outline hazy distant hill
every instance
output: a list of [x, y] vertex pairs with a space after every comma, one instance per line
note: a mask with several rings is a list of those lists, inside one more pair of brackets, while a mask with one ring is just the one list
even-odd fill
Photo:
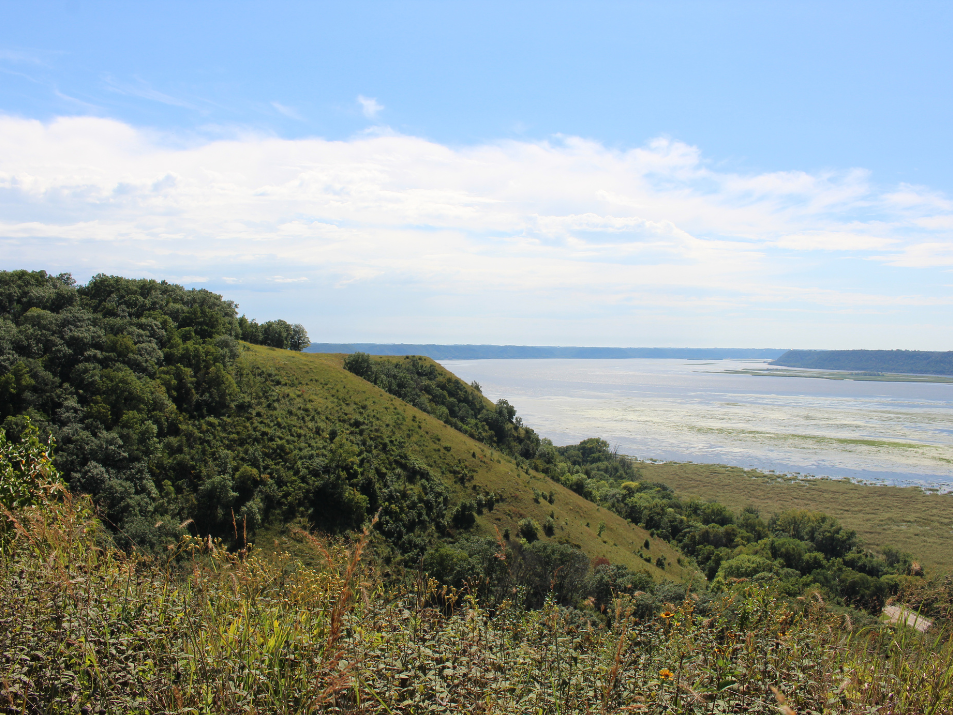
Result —
[[780, 357], [785, 351], [780, 349], [690, 348], [639, 348], [484, 345], [389, 344], [363, 343], [344, 344], [333, 343], [313, 343], [305, 352], [330, 353], [349, 353], [362, 352], [374, 355], [400, 356], [405, 355], [421, 355], [437, 360], [460, 359], [538, 359], [543, 358], [608, 359], [636, 358], [715, 359], [772, 359]]
[[790, 350], [775, 360], [771, 364], [788, 367], [839, 370], [941, 375], [953, 375], [953, 351], [941, 352], [898, 350], [843, 350], [831, 351], [809, 350]]

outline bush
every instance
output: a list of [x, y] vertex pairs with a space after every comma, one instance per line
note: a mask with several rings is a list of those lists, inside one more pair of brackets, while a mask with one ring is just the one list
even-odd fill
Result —
[[374, 365], [369, 355], [362, 352], [357, 352], [347, 356], [344, 360], [343, 364], [344, 368], [357, 376], [369, 381], [373, 381], [374, 373]]
[[724, 562], [721, 566], [718, 572], [719, 576], [725, 579], [736, 578], [750, 578], [761, 573], [775, 573], [777, 568], [774, 562], [759, 556], [744, 554]]
[[46, 447], [39, 441], [39, 431], [26, 417], [26, 423], [18, 443], [9, 441], [4, 431], [0, 429], [0, 504], [8, 510], [12, 510], [44, 503], [56, 489], [62, 488], [62, 480], [52, 461], [52, 442]]
[[537, 522], [529, 518], [524, 518], [519, 522], [517, 532], [519, 536], [528, 542], [532, 543], [538, 539], [540, 528]]
[[451, 519], [452, 524], [458, 528], [465, 529], [472, 527], [476, 521], [476, 506], [472, 500], [465, 500], [457, 505], [452, 514]]

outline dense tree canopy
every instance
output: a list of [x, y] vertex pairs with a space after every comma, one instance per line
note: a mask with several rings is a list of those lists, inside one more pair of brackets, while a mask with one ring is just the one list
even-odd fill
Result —
[[[247, 484], [236, 491], [223, 459], [205, 454], [195, 439], [218, 420], [236, 412], [243, 398], [234, 367], [240, 353], [239, 338], [299, 350], [309, 343], [303, 327], [277, 320], [260, 325], [237, 315], [237, 305], [216, 294], [157, 281], [98, 275], [79, 287], [67, 273], [52, 277], [43, 271], [0, 272], [0, 419], [5, 434], [17, 440], [29, 421], [57, 438], [56, 462], [73, 489], [94, 495], [104, 517], [132, 539], [153, 543], [180, 518], [196, 518], [205, 528], [219, 526], [232, 508], [259, 521], [263, 508], [261, 493]], [[210, 505], [206, 511], [189, 509], [191, 503]]]
[[830, 598], [858, 607], [877, 611], [896, 583], [896, 576], [912, 572], [912, 557], [888, 548], [882, 558], [861, 547], [857, 535], [826, 514], [806, 511], [789, 511], [777, 514], [766, 521], [751, 507], [736, 514], [720, 503], [681, 498], [665, 485], [644, 480], [636, 462], [615, 452], [606, 441], [592, 437], [576, 445], [556, 447], [544, 439], [533, 465], [568, 487], [678, 546], [714, 582], [724, 584], [738, 579], [777, 580], [779, 590], [794, 595], [811, 588], [822, 588]]

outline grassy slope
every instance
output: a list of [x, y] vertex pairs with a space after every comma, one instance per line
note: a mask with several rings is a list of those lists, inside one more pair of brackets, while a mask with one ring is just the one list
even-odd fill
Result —
[[716, 465], [671, 463], [659, 465], [644, 463], [639, 465], [646, 478], [667, 484], [680, 494], [715, 500], [736, 509], [750, 504], [759, 509], [763, 516], [794, 508], [822, 511], [836, 518], [859, 534], [866, 545], [874, 547], [890, 545], [911, 553], [932, 573], [953, 571], [953, 495], [928, 494], [917, 488], [906, 488], [862, 485], [841, 480], [796, 480], [734, 467]]
[[[406, 442], [410, 451], [436, 471], [443, 473], [457, 500], [481, 488], [504, 496], [494, 510], [478, 517], [475, 530], [482, 535], [494, 537], [508, 527], [515, 538], [517, 522], [529, 516], [542, 524], [552, 510], [557, 526], [553, 539], [578, 545], [592, 559], [602, 557], [635, 570], [648, 572], [656, 581], [663, 578], [680, 580], [691, 577], [692, 572], [677, 565], [678, 554], [664, 541], [652, 538], [648, 532], [601, 508], [540, 474], [520, 472], [511, 460], [343, 369], [343, 355], [305, 354], [251, 345], [244, 358], [252, 364], [280, 371], [285, 382], [282, 399], [306, 401], [332, 422], [345, 423], [355, 417], [370, 418], [394, 439]], [[465, 486], [453, 480], [451, 471], [464, 466], [474, 479]], [[555, 503], [534, 502], [533, 487], [544, 492], [555, 491]], [[661, 554], [669, 563], [664, 571], [655, 567], [655, 559]], [[638, 556], [640, 552], [650, 555], [653, 564], [647, 563]], [[606, 523], [601, 539], [597, 534], [599, 522]], [[645, 539], [650, 540], [650, 549], [644, 550]]]

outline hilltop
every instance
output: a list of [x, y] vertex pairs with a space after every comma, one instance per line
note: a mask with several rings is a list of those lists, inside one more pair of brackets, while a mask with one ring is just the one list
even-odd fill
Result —
[[[0, 274], [0, 416], [7, 438], [18, 441], [33, 425], [56, 440], [55, 461], [73, 492], [88, 494], [121, 547], [154, 554], [187, 534], [224, 538], [234, 546], [263, 535], [285, 534], [292, 524], [332, 534], [353, 532], [377, 514], [376, 548], [397, 573], [422, 563], [450, 583], [486, 579], [490, 555], [506, 544], [532, 573], [517, 578], [548, 585], [550, 572], [570, 565], [587, 578], [594, 563], [612, 567], [610, 584], [635, 588], [663, 579], [679, 581], [695, 572], [670, 545], [531, 468], [526, 458], [534, 455], [541, 441], [509, 408], [501, 410], [427, 358], [418, 358], [421, 374], [435, 374], [488, 419], [470, 426], [470, 437], [426, 411], [428, 401], [419, 395], [414, 406], [344, 369], [342, 356], [301, 354], [308, 341], [303, 329], [278, 319], [259, 325], [238, 314], [236, 305], [215, 294], [156, 281], [99, 276], [79, 287], [69, 277], [19, 271]], [[585, 595], [586, 585], [564, 591], [566, 602]]]

